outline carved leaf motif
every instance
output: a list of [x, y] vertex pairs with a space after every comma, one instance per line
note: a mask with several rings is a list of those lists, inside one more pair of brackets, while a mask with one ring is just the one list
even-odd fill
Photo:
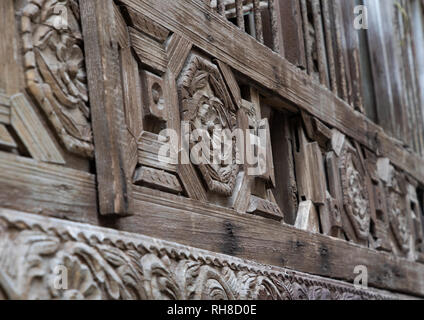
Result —
[[[99, 288], [95, 282], [91, 273], [88, 267], [80, 262], [76, 257], [68, 255], [67, 253], [61, 252], [56, 259], [52, 260], [51, 267], [52, 272], [50, 274], [48, 282], [51, 286], [50, 288], [53, 299], [74, 300], [97, 300], [101, 299], [101, 293]], [[54, 271], [58, 266], [66, 268], [68, 277], [67, 288], [64, 290], [59, 290], [54, 286], [57, 275]]]
[[197, 300], [234, 300], [235, 298], [230, 288], [224, 279], [219, 272], [208, 266], [203, 266], [200, 271], [199, 275], [196, 282], [196, 293], [194, 299]]
[[147, 294], [150, 299], [161, 300], [179, 300], [184, 298], [180, 295], [181, 291], [178, 285], [170, 273], [169, 269], [165, 265], [162, 260], [152, 254], [150, 254], [145, 256], [141, 259], [141, 263], [143, 267], [144, 277], [151, 281], [145, 283], [145, 290]]

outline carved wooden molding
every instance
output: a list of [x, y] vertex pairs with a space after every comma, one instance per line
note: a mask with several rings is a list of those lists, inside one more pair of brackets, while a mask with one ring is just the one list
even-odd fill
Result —
[[[242, 299], [300, 299], [304, 300], [335, 299], [357, 300], [362, 299], [397, 299], [406, 297], [385, 291], [370, 289], [355, 289], [353, 285], [271, 266], [265, 267], [256, 263], [143, 236], [49, 218], [0, 209], [0, 290], [3, 294], [2, 298], [21, 299], [208, 299], [223, 299], [227, 300]], [[58, 266], [68, 268], [68, 290], [61, 290], [53, 286]]]

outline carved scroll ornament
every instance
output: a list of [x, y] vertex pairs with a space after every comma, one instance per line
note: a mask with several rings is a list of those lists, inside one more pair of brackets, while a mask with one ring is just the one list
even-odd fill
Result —
[[[388, 294], [371, 289], [365, 290], [356, 290], [352, 285], [338, 281], [319, 278], [275, 267], [264, 267], [258, 264], [220, 254], [213, 253], [139, 235], [133, 235], [121, 232], [17, 212], [0, 210], [0, 298], [29, 299], [226, 299], [363, 299], [384, 299], [391, 298]], [[55, 287], [55, 279], [63, 268], [67, 270], [68, 278], [68, 289]]]
[[91, 126], [89, 121], [90, 115], [88, 104], [87, 84], [83, 50], [82, 36], [79, 21], [79, 9], [77, 0], [30, 0], [28, 4], [24, 7], [22, 12], [21, 27], [24, 55], [26, 83], [29, 91], [35, 98], [49, 119], [64, 146], [70, 151], [85, 156], [92, 156], [93, 151]]
[[[207, 134], [215, 151], [219, 148], [222, 140], [218, 133], [221, 132], [226, 136], [227, 141], [233, 141], [231, 134], [236, 127], [236, 111], [221, 75], [217, 67], [206, 59], [196, 55], [192, 55], [189, 59], [188, 65], [184, 71], [179, 82], [179, 89], [182, 108], [182, 120], [190, 124], [191, 142], [191, 149], [197, 141], [196, 137], [192, 135], [195, 130], [199, 130]], [[239, 166], [236, 162], [236, 152], [235, 148], [224, 148], [223, 152], [219, 155], [218, 161], [211, 161], [212, 149], [210, 155], [202, 154], [203, 159], [198, 167], [210, 191], [229, 196], [233, 193], [236, 179], [239, 170]]]

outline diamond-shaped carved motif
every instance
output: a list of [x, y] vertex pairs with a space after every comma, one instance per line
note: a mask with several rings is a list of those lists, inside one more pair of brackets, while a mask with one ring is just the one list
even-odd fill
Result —
[[[210, 154], [203, 149], [201, 152], [198, 167], [207, 186], [210, 191], [224, 195], [229, 196], [233, 193], [237, 175], [239, 171], [239, 166], [236, 162], [236, 152], [235, 148], [225, 148], [218, 155], [217, 161], [211, 161], [212, 149], [219, 149], [223, 140], [232, 141], [231, 134], [236, 127], [236, 111], [226, 87], [223, 79], [216, 65], [204, 58], [194, 54], [189, 57], [189, 62], [186, 68], [184, 69], [179, 81], [179, 91], [182, 110], [182, 121], [189, 123], [191, 140], [190, 145], [191, 151], [199, 140], [195, 132], [202, 132], [211, 143]], [[222, 132], [224, 136], [222, 139], [218, 132]]]

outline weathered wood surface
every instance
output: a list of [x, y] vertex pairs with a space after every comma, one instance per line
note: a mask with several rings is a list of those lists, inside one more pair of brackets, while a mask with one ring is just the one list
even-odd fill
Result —
[[[371, 288], [356, 288], [350, 283], [309, 275], [296, 271], [274, 266], [264, 266], [256, 262], [237, 258], [141, 235], [132, 234], [55, 219], [47, 218], [16, 211], [0, 209], [0, 223], [2, 230], [0, 237], [0, 282], [1, 298], [18, 299], [69, 299], [69, 297], [81, 299], [132, 299], [166, 300], [170, 299], [219, 300], [256, 300], [260, 299], [291, 300], [333, 300], [410, 299], [414, 297]], [[70, 268], [68, 286], [66, 290], [52, 290], [51, 275], [57, 265]], [[34, 276], [34, 259], [39, 263]]]
[[131, 213], [131, 175], [130, 171], [133, 166], [130, 162], [136, 161], [136, 157], [130, 157], [128, 150], [136, 149], [136, 137], [131, 137], [125, 126], [124, 102], [122, 94], [122, 87], [121, 76], [119, 68], [120, 56], [117, 39], [118, 31], [118, 26], [112, 1], [99, 1], [84, 0], [80, 1], [83, 30], [85, 41], [86, 60], [89, 88], [94, 139], [96, 148], [96, 163], [99, 197], [99, 205], [100, 213], [105, 215], [112, 214], [125, 215]]
[[369, 286], [417, 295], [424, 296], [424, 265], [366, 248], [341, 240], [299, 230], [290, 225], [282, 225], [272, 220], [250, 215], [241, 215], [232, 210], [205, 204], [141, 187], [135, 187], [135, 202], [138, 209], [136, 215], [112, 221], [103, 220], [103, 225], [126, 231], [133, 232], [197, 247], [215, 252], [220, 252], [242, 258], [255, 260], [260, 263], [284, 267], [308, 273], [352, 282], [356, 276], [353, 272], [354, 266], [363, 265], [368, 267]]
[[[122, 2], [152, 19], [159, 21], [172, 31], [181, 34], [198, 46], [229, 65], [236, 70], [279, 95], [291, 101], [302, 109], [310, 113], [329, 125], [333, 126], [372, 150], [377, 150], [379, 154], [389, 157], [395, 165], [415, 176], [420, 182], [424, 182], [424, 161], [418, 156], [397, 145], [381, 128], [370, 121], [362, 114], [356, 112], [346, 103], [324, 88], [314, 82], [306, 75], [288, 62], [257, 42], [246, 34], [229, 23], [225, 23], [219, 16], [210, 12], [208, 8], [198, 1], [190, 2], [179, 0], [171, 2], [163, 0], [158, 0], [153, 7], [146, 1], [123, 0]], [[226, 45], [232, 43], [231, 48]]]
[[0, 59], [1, 63], [0, 74], [0, 91], [3, 90], [5, 94], [12, 95], [17, 93], [23, 88], [23, 70], [17, 58], [19, 56], [18, 34], [16, 29], [14, 0], [5, 0], [0, 2], [0, 16], [2, 17], [0, 21], [0, 30], [3, 30], [2, 40], [0, 43]]
[[[250, 1], [249, 31], [257, 40], [243, 32], [241, 12], [245, 7], [234, 8], [240, 29], [225, 20], [230, 18], [219, 1], [219, 15], [212, 12], [208, 2], [200, 1], [149, 1], [122, 0], [117, 7], [113, 1], [80, 0], [91, 108], [85, 107], [85, 118], [93, 122], [97, 177], [88, 173], [39, 162], [53, 162], [73, 166], [36, 110], [47, 99], [35, 84], [32, 77], [37, 66], [27, 53], [24, 61], [30, 94], [3, 95], [7, 88], [0, 87], [0, 146], [3, 150], [31, 156], [33, 161], [11, 154], [0, 154], [0, 200], [4, 207], [145, 234], [265, 263], [352, 282], [354, 266], [361, 264], [368, 266], [371, 286], [424, 296], [424, 266], [412, 261], [421, 261], [424, 253], [417, 186], [424, 181], [424, 161], [352, 108], [348, 102], [361, 109], [358, 101], [359, 76], [356, 37], [349, 38], [346, 28], [329, 32], [335, 21], [336, 9], [332, 6], [321, 7], [318, 0], [302, 1], [307, 42], [314, 41], [318, 52], [312, 57], [312, 45], [307, 43], [309, 67], [318, 78], [314, 79], [298, 68], [307, 63], [301, 55], [298, 61], [292, 55], [302, 48], [293, 48], [287, 59], [282, 59], [287, 49], [282, 47], [278, 55], [260, 43], [264, 42], [278, 52], [275, 39], [284, 40], [283, 22], [271, 6], [267, 8], [258, 0]], [[202, 106], [213, 112], [210, 103], [218, 103], [227, 111], [222, 119], [229, 128], [267, 129], [267, 145], [248, 146], [267, 153], [266, 172], [250, 176], [246, 174], [247, 165], [231, 164], [231, 178], [220, 181], [221, 173], [207, 166], [168, 163], [173, 157], [158, 158], [159, 148], [169, 142], [159, 139], [157, 134], [163, 127], [180, 131], [182, 118], [188, 117], [204, 128], [203, 118], [197, 112], [199, 95], [206, 99]], [[27, 26], [33, 16], [32, 1], [23, 14], [22, 27]], [[292, 11], [299, 28], [299, 8], [297, 0], [284, 13]], [[399, 93], [398, 102], [408, 97], [399, 94], [400, 73], [390, 88]], [[29, 29], [24, 29], [24, 51], [30, 50]], [[10, 20], [11, 1], [0, 7]], [[386, 53], [386, 66], [400, 53]], [[101, 214], [135, 215], [131, 217], [97, 217]], [[267, 28], [271, 28], [273, 39], [264, 38]], [[352, 48], [352, 52], [340, 52], [345, 44]], [[18, 87], [17, 75], [9, 85]], [[10, 51], [0, 50], [0, 59]], [[45, 76], [49, 66], [41, 64]], [[347, 76], [341, 77], [344, 62]], [[286, 225], [281, 220], [294, 224], [297, 228]], [[52, 78], [45, 85], [55, 85]], [[38, 103], [31, 103], [40, 93]], [[38, 15], [42, 7], [34, 6]], [[293, 30], [301, 39], [300, 30]], [[333, 44], [336, 50], [328, 50]]]
[[97, 205], [95, 181], [95, 176], [90, 174], [56, 165], [44, 164], [34, 160], [25, 158], [8, 153], [0, 152], [0, 199], [1, 207], [31, 212], [42, 215], [50, 216], [92, 224], [96, 224], [98, 211]]

